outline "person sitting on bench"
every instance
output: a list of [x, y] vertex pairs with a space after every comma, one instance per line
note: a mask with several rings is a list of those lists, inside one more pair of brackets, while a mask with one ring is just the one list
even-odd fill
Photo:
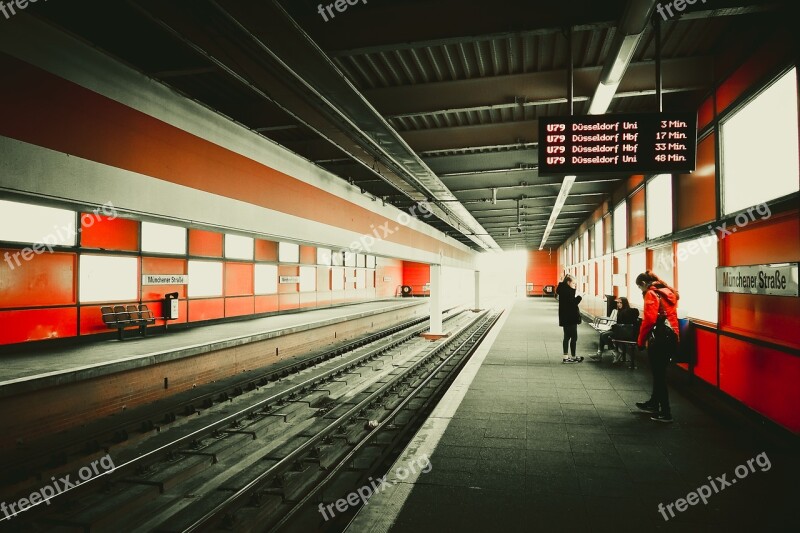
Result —
[[617, 323], [620, 306], [620, 302], [618, 298], [616, 301], [616, 307], [611, 313], [607, 319], [603, 319], [597, 326], [598, 330], [600, 333], [597, 351], [598, 358], [606, 348], [612, 348], [613, 346], [611, 339], [611, 331], [614, 325]]
[[619, 299], [617, 299], [616, 308], [612, 310], [609, 316], [605, 318], [597, 318], [593, 327], [595, 329], [600, 333], [596, 355], [592, 356], [591, 358], [598, 361], [601, 359], [602, 353], [606, 347], [610, 348], [613, 347], [611, 340], [611, 329], [617, 322], [619, 305]]
[[[628, 299], [624, 297], [621, 297], [616, 300], [618, 309], [617, 322], [607, 334], [609, 342], [613, 338], [634, 340], [636, 333], [636, 327], [639, 316], [639, 310], [630, 306]], [[625, 347], [615, 346], [616, 350], [612, 363], [615, 365], [625, 361], [626, 357]]]

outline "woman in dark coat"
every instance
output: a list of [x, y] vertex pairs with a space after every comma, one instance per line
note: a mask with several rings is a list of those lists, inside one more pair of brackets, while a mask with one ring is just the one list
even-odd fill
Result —
[[[559, 324], [563, 329], [564, 333], [563, 342], [563, 363], [577, 363], [582, 361], [583, 357], [575, 357], [577, 338], [577, 327], [581, 322], [581, 317], [578, 305], [582, 299], [581, 295], [576, 297], [576, 282], [572, 276], [567, 275], [561, 283], [557, 286], [556, 293], [559, 304]], [[568, 358], [568, 347], [572, 356]]]
[[[630, 340], [636, 340], [636, 326], [639, 316], [639, 310], [631, 307], [627, 298], [621, 297], [617, 299], [618, 305], [618, 312], [616, 325], [612, 327], [611, 334], [615, 339]], [[615, 365], [620, 364], [626, 361], [626, 348], [617, 346], [615, 354], [611, 364]]]

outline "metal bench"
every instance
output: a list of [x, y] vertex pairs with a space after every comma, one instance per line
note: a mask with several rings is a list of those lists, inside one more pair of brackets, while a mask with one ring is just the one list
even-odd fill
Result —
[[146, 304], [139, 305], [128, 305], [127, 307], [120, 305], [112, 307], [106, 306], [101, 307], [101, 313], [104, 324], [110, 329], [117, 329], [120, 341], [124, 340], [124, 330], [129, 327], [138, 327], [141, 335], [146, 338], [147, 326], [155, 323], [155, 317]]
[[616, 323], [616, 320], [609, 317], [596, 317], [593, 322], [589, 326], [598, 332], [598, 345], [596, 354], [592, 356], [595, 361], [602, 361], [602, 353], [600, 341], [600, 337], [601, 335], [610, 331], [612, 326]]
[[[614, 344], [622, 350], [624, 354], [630, 355], [630, 369], [636, 369], [635, 359], [638, 349], [637, 340], [619, 339], [613, 337], [613, 334], [611, 339]], [[642, 322], [642, 318], [637, 318], [633, 335], [637, 339]]]

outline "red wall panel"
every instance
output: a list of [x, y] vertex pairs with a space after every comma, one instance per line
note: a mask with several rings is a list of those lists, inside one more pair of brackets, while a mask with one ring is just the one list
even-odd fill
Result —
[[721, 329], [774, 342], [780, 344], [795, 348], [800, 348], [800, 330], [797, 317], [800, 313], [800, 299], [789, 297], [739, 294], [720, 294], [722, 305], [722, 313], [720, 317]]
[[645, 180], [645, 176], [642, 174], [638, 174], [636, 175], [631, 175], [626, 181], [626, 192], [630, 193], [643, 184]]
[[558, 254], [545, 251], [538, 251], [529, 250], [527, 260], [526, 283], [533, 283], [535, 294], [541, 295], [543, 285], [556, 285], [558, 281], [558, 267], [556, 258]]
[[645, 189], [642, 189], [632, 196], [628, 204], [628, 244], [631, 246], [644, 242], [646, 236], [645, 233]]
[[134, 220], [120, 218], [110, 219], [104, 216], [91, 213], [84, 213], [81, 217], [81, 223], [80, 246], [90, 248], [101, 248], [109, 250], [137, 251], [139, 247], [139, 222]]
[[703, 329], [695, 328], [695, 341], [696, 359], [694, 367], [694, 375], [715, 386], [718, 386], [717, 379], [718, 362], [717, 353], [717, 334]]
[[762, 216], [754, 210], [753, 216], [756, 220], [751, 222], [748, 216], [748, 224], [722, 239], [720, 265], [727, 266], [772, 263], [800, 260], [800, 213], [796, 210], [778, 216], [774, 215], [767, 220], [759, 220]]
[[309, 265], [316, 265], [316, 247], [310, 246], [301, 245], [299, 249], [300, 257], [300, 264]]
[[255, 297], [255, 313], [259, 313], [276, 312], [279, 310], [279, 295], [262, 295]]
[[422, 286], [430, 282], [430, 266], [427, 264], [404, 261], [403, 264], [403, 272], [402, 285], [411, 285], [415, 292], [421, 291]]
[[[769, 340], [796, 348], [800, 347], [800, 328], [797, 328], [797, 317], [800, 313], [800, 298], [725, 293], [721, 294], [722, 310], [720, 318], [721, 327], [726, 330]], [[797, 210], [780, 216], [775, 216], [765, 221], [752, 222], [721, 240], [720, 265], [725, 266], [774, 263], [797, 261], [800, 256], [800, 221]]]
[[728, 337], [722, 336], [720, 340], [720, 389], [751, 408], [794, 432], [800, 432], [800, 392], [800, 357], [787, 354]]
[[224, 318], [225, 314], [225, 302], [223, 298], [212, 299], [192, 300], [188, 301], [188, 319], [192, 322], [215, 319]]
[[225, 298], [225, 316], [228, 317], [249, 315], [255, 313], [255, 304], [254, 297], [251, 296], [247, 297]]
[[711, 123], [714, 119], [714, 101], [712, 97], [709, 97], [702, 103], [698, 110], [698, 122], [697, 126], [698, 130], [702, 130], [706, 126]]
[[237, 263], [227, 262], [225, 265], [225, 296], [250, 296], [254, 294], [254, 265], [251, 263]]
[[57, 308], [8, 311], [0, 311], [0, 322], [3, 326], [0, 330], [0, 344], [10, 344], [47, 339], [76, 336], [77, 330], [77, 307]]
[[189, 228], [189, 255], [207, 257], [223, 257], [223, 234], [215, 232]]
[[[39, 256], [29, 250], [30, 259], [25, 262], [22, 255], [18, 256], [19, 267], [14, 257], [21, 250], [9, 249], [0, 249], [0, 255], [4, 260], [0, 261], [0, 308], [48, 306], [76, 304], [76, 287], [77, 255], [69, 253], [50, 253], [45, 250]], [[6, 259], [5, 253], [10, 254]]]
[[[146, 257], [142, 257], [142, 274], [187, 274], [187, 260], [181, 259]], [[146, 302], [159, 300], [167, 293], [177, 292], [180, 299], [186, 299], [187, 285], [144, 285], [141, 287], [142, 293], [142, 300]]]
[[255, 258], [257, 261], [274, 262], [278, 262], [278, 243], [261, 239], [255, 239]]
[[711, 134], [698, 143], [696, 161], [696, 171], [690, 174], [684, 174], [678, 175], [675, 196], [677, 203], [677, 229], [683, 229], [709, 222], [716, 219], [716, 174], [715, 151], [715, 134]]

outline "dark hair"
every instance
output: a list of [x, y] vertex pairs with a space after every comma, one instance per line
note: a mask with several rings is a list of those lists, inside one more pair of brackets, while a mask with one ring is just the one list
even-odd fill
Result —
[[649, 270], [639, 274], [636, 279], [635, 282], [636, 285], [649, 284], [660, 280], [660, 278]]
[[621, 297], [618, 299], [621, 304], [622, 304], [622, 308], [623, 310], [630, 309], [630, 305], [628, 299], [625, 297]]
[[667, 284], [657, 275], [651, 271], [648, 270], [638, 275], [635, 282], [637, 286], [644, 284], [646, 287], [652, 284], [657, 284], [663, 287], [669, 288], [675, 295], [678, 300], [679, 298], [679, 294], [677, 290]]

